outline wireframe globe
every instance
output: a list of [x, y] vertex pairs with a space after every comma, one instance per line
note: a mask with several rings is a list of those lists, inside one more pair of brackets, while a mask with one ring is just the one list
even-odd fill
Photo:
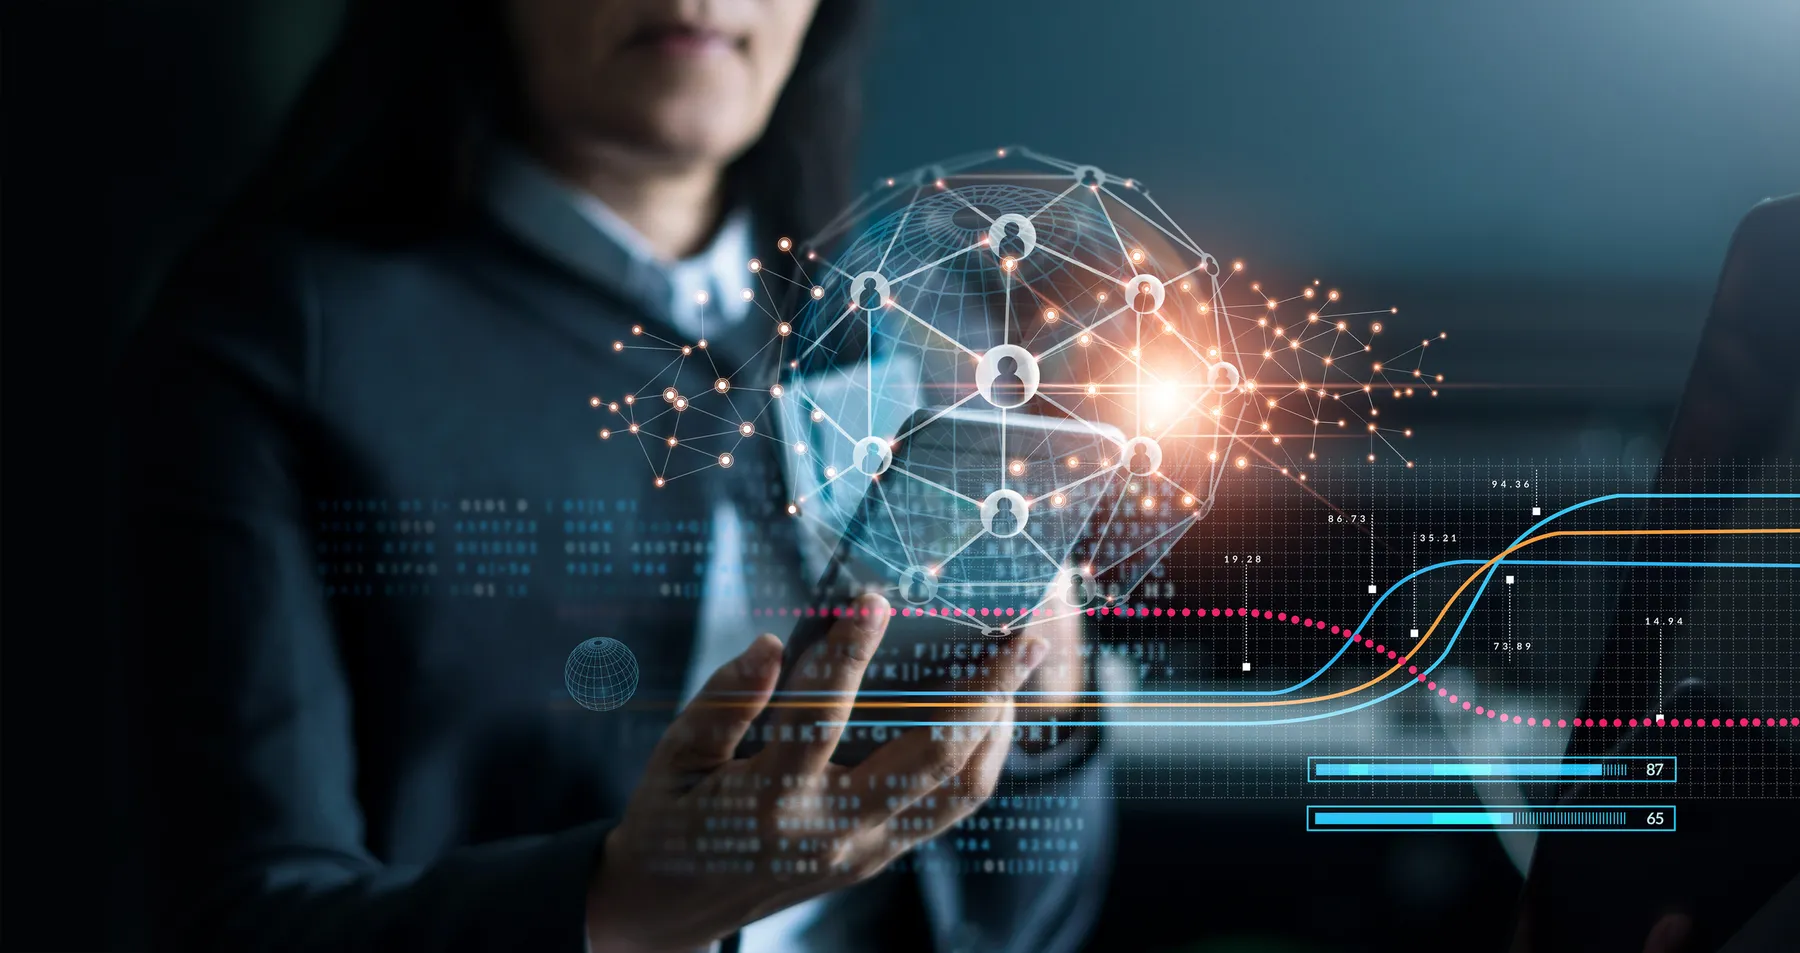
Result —
[[[1234, 390], [1207, 386], [1210, 370], [1239, 360], [1222, 310], [1212, 257], [1161, 238], [1152, 219], [1122, 220], [1128, 208], [1115, 195], [1080, 186], [1077, 172], [1012, 181], [948, 175], [858, 226], [828, 269], [815, 267], [817, 286], [795, 325], [800, 344], [789, 368], [783, 414], [801, 466], [804, 513], [889, 570], [891, 580], [930, 578], [931, 600], [960, 606], [984, 597], [1036, 602], [1070, 576], [1065, 553], [1091, 565], [1107, 591], [1128, 593], [1181, 534], [1172, 528], [1205, 512], [1235, 432]], [[956, 421], [909, 427], [915, 409], [950, 409], [1014, 412], [1015, 424], [1037, 417], [1092, 422], [1091, 432], [1034, 439], [1029, 429], [1001, 429], [1005, 453], [977, 450]], [[1075, 552], [1079, 541], [1096, 534], [1117, 550]], [[1140, 276], [1153, 276], [1154, 290], [1143, 289]]]
[[[857, 562], [856, 584], [883, 587], [910, 606], [995, 633], [1129, 599], [1194, 525], [1209, 516], [1226, 475], [1268, 469], [1303, 484], [1326, 436], [1370, 435], [1366, 457], [1412, 430], [1379, 426], [1376, 399], [1438, 393], [1417, 363], [1429, 340], [1400, 353], [1406, 367], [1374, 357], [1386, 310], [1339, 312], [1340, 294], [1316, 280], [1288, 294], [1245, 276], [1241, 260], [1223, 266], [1135, 180], [1010, 146], [968, 155], [879, 180], [819, 234], [775, 243], [803, 277], [799, 306], [772, 313], [782, 376], [766, 390], [779, 425], [721, 432], [783, 441], [791, 496], [787, 509], [819, 546]], [[969, 619], [977, 607], [1006, 610], [998, 624]]]
[[585, 708], [597, 711], [607, 711], [619, 708], [631, 699], [639, 682], [639, 667], [634, 655], [623, 643], [611, 638], [597, 637], [582, 642], [571, 652], [565, 665], [565, 685], [572, 698]]

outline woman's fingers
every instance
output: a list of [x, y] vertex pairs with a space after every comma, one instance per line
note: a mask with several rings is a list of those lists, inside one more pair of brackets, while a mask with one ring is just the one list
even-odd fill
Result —
[[[1026, 686], [1033, 694], [1029, 699], [1032, 705], [1020, 707], [1033, 716], [1045, 715], [1068, 706], [1077, 699], [1084, 682], [1084, 672], [1081, 652], [1083, 641], [1082, 615], [1071, 613], [1033, 626], [1031, 632], [1049, 643], [1050, 650], [1044, 663], [1034, 671]], [[1030, 720], [1043, 720], [1035, 717]]]
[[779, 704], [783, 706], [775, 723], [779, 739], [761, 754], [777, 772], [812, 776], [822, 770], [829, 761], [853, 707], [857, 689], [880, 644], [889, 620], [889, 604], [880, 594], [864, 594], [851, 604], [848, 615], [834, 624], [822, 643], [809, 650], [785, 685]]
[[752, 642], [744, 652], [715, 671], [695, 698], [662, 735], [651, 763], [663, 765], [678, 778], [695, 773], [705, 774], [730, 760], [748, 728], [765, 706], [778, 678], [783, 648], [777, 637], [765, 633]]
[[967, 793], [977, 777], [967, 773], [970, 766], [987, 767], [984, 757], [992, 758], [995, 778], [1010, 741], [1013, 718], [1012, 696], [1048, 654], [1048, 644], [1035, 636], [1024, 639], [1010, 651], [1003, 652], [991, 675], [983, 683], [987, 690], [973, 699], [948, 701], [946, 724], [914, 728], [878, 749], [851, 773], [852, 790], [890, 790], [890, 796], [867, 804], [860, 819], [867, 825], [883, 822], [961, 774], [967, 783], [957, 786]]

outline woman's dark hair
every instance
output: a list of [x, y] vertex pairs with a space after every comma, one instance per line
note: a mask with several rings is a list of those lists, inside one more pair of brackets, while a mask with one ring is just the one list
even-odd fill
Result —
[[[278, 224], [357, 241], [387, 244], [423, 239], [454, 225], [474, 204], [482, 159], [495, 140], [524, 132], [519, 76], [502, 0], [352, 0], [335, 44], [299, 98], [264, 163], [225, 214], [225, 224]], [[731, 201], [750, 205], [760, 228], [796, 236], [813, 235], [849, 201], [860, 110], [860, 59], [869, 0], [822, 0], [764, 134], [727, 172]]]

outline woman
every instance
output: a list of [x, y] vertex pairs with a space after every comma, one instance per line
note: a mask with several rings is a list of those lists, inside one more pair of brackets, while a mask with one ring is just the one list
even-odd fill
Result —
[[[755, 316], [687, 307], [703, 292], [722, 305], [758, 242], [815, 232], [846, 200], [861, 3], [811, 0], [370, 0], [356, 5], [262, 175], [170, 281], [129, 362], [127, 424], [136, 618], [143, 642], [159, 939], [181, 948], [696, 950], [743, 930], [744, 948], [1072, 948], [1098, 904], [1097, 877], [973, 877], [936, 844], [945, 862], [873, 875], [976, 810], [1006, 767], [1024, 786], [1038, 767], [1105, 777], [1090, 736], [1019, 752], [1010, 744], [1013, 690], [1067, 687], [1069, 641], [1015, 636], [973, 690], [991, 695], [993, 728], [954, 738], [915, 729], [882, 746], [856, 769], [830, 764], [837, 738], [811, 725], [844, 717], [844, 703], [776, 713], [774, 743], [748, 759], [733, 754], [779, 674], [780, 641], [748, 628], [750, 603], [789, 604], [804, 576], [785, 520], [774, 440], [752, 441], [739, 466], [637, 493], [631, 461], [596, 441], [588, 394], [637, 386], [661, 361], [612, 351], [635, 324], [745, 358], [758, 352]], [[640, 704], [597, 716], [561, 696], [563, 657], [596, 633], [625, 640], [641, 665]], [[815, 674], [793, 687], [850, 696], [880, 644], [888, 607], [871, 596], [831, 632]], [[905, 795], [865, 800], [779, 796], [774, 792], [860, 785], [878, 776], [913, 779]], [[1096, 797], [1070, 821], [1085, 855], [1103, 857], [1109, 825]], [[752, 704], [673, 706], [693, 694]], [[736, 588], [716, 581], [750, 563]]]

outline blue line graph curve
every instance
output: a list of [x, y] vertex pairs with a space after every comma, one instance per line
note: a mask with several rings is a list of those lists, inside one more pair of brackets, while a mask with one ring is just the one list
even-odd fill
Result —
[[[1699, 563], [1580, 560], [1501, 560], [1490, 566], [1438, 657], [1420, 673], [1427, 676], [1446, 660], [1500, 565], [1506, 565], [1646, 566], [1675, 568], [1684, 566], [1800, 569], [1800, 563]], [[1015, 721], [1018, 726], [1067, 727], [1072, 724], [1169, 727], [1262, 726], [1298, 723], [1343, 715], [1384, 702], [1420, 682], [1410, 677], [1397, 687], [1380, 696], [1341, 709], [1285, 718], [1248, 720], [1134, 721]], [[1572, 512], [1606, 502], [1625, 499], [1800, 499], [1800, 493], [1616, 493], [1581, 501], [1544, 517], [1520, 534], [1507, 548], [1518, 545], [1544, 526]], [[1083, 693], [1091, 695], [1276, 695], [1289, 693], [1321, 677], [1350, 648], [1351, 640], [1347, 641], [1314, 675], [1285, 689], [1252, 692], [1195, 691], [1155, 692], [1118, 691]], [[1482, 565], [1488, 560], [1464, 559], [1447, 561], [1420, 568], [1399, 579], [1380, 594], [1352, 633], [1364, 630], [1388, 597], [1422, 574], [1455, 565]], [[845, 722], [848, 726], [925, 726], [984, 725], [985, 721], [951, 722], [862, 720]], [[958, 694], [954, 692], [894, 692], [901, 695]]]

